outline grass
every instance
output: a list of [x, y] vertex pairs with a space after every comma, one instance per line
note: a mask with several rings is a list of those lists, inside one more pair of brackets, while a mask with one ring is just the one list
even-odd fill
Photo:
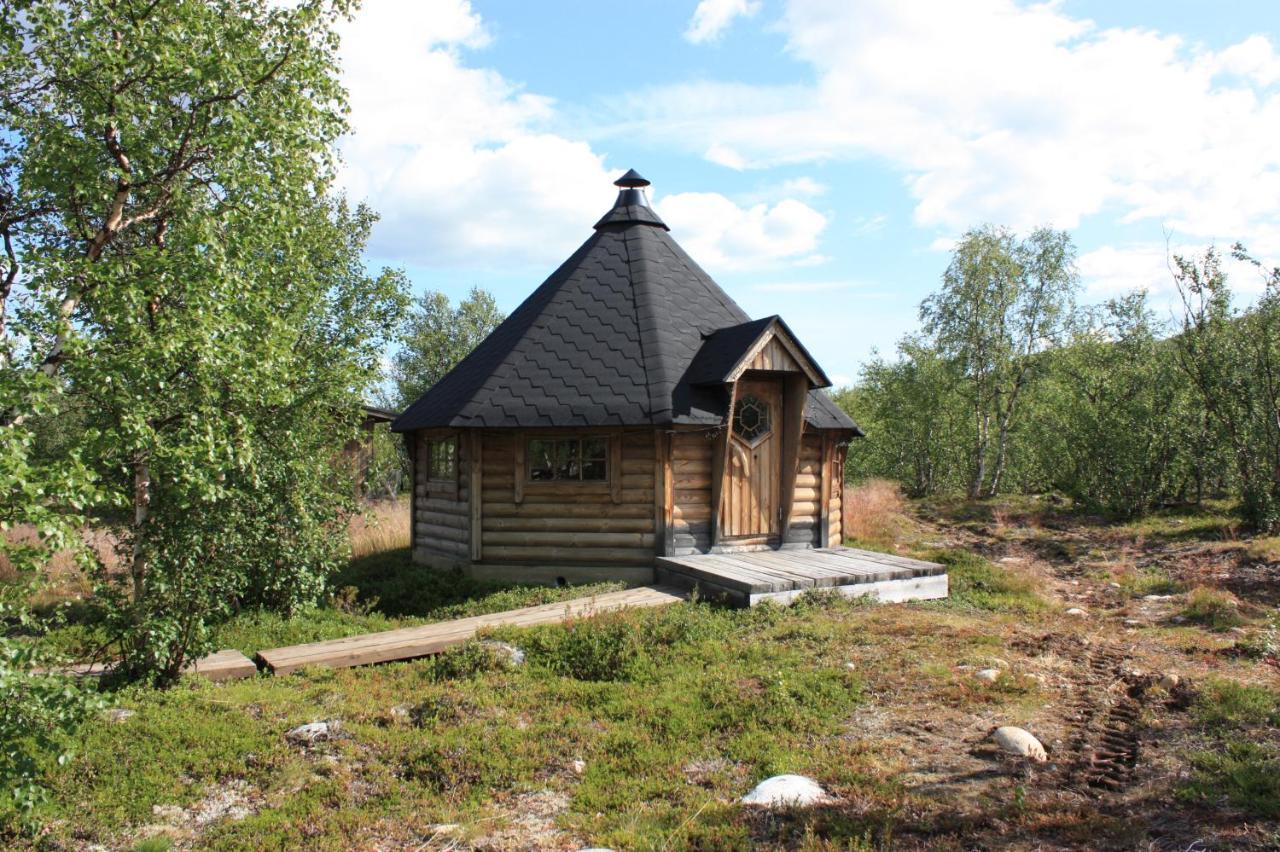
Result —
[[881, 550], [891, 548], [900, 538], [905, 527], [909, 524], [907, 504], [897, 483], [881, 479], [870, 479], [856, 486], [846, 487], [843, 500], [843, 527], [845, 536], [861, 545]]
[[1178, 790], [1180, 798], [1211, 804], [1224, 802], [1255, 818], [1280, 820], [1280, 747], [1274, 735], [1274, 728], [1280, 724], [1280, 694], [1261, 686], [1244, 684], [1229, 679], [1215, 678], [1205, 682], [1191, 709], [1193, 719], [1209, 736], [1209, 747], [1192, 751], [1187, 755], [1192, 775]]
[[[868, 766], [859, 746], [842, 735], [848, 720], [866, 699], [863, 679], [844, 665], [845, 649], [858, 642], [853, 608], [838, 600], [817, 600], [790, 610], [729, 611], [702, 604], [681, 604], [661, 610], [624, 612], [562, 626], [497, 632], [526, 650], [528, 663], [516, 669], [492, 665], [466, 647], [431, 660], [373, 668], [314, 672], [290, 678], [259, 678], [218, 687], [193, 680], [167, 692], [129, 691], [117, 697], [138, 713], [121, 726], [91, 725], [76, 763], [54, 774], [55, 799], [46, 812], [54, 841], [107, 842], [154, 820], [153, 805], [191, 808], [232, 783], [246, 783], [264, 809], [242, 821], [219, 823], [201, 837], [206, 845], [334, 848], [415, 841], [431, 823], [461, 821], [484, 827], [484, 806], [548, 788], [564, 801], [552, 827], [620, 848], [673, 844], [723, 848], [749, 845], [749, 825], [738, 808], [723, 806], [760, 778], [783, 772], [811, 773], [836, 790], [862, 785]], [[285, 741], [284, 730], [317, 719], [341, 719], [341, 739], [304, 750]], [[829, 643], [820, 653], [804, 642], [777, 643], [775, 630], [815, 626]], [[700, 784], [690, 784], [683, 768], [697, 764], [711, 767]], [[391, 709], [402, 704], [411, 709], [399, 722]], [[580, 775], [571, 768], [575, 759], [586, 764]]]
[[1199, 587], [1191, 591], [1180, 614], [1186, 621], [1199, 625], [1216, 632], [1221, 632], [1246, 624], [1247, 620], [1241, 615], [1239, 603], [1234, 596], [1222, 591], [1205, 587]]
[[997, 565], [971, 552], [957, 549], [932, 551], [926, 558], [946, 565], [950, 584], [950, 597], [937, 605], [955, 608], [1008, 613], [1036, 613], [1046, 609], [1046, 601], [1035, 592], [1035, 583], [1029, 578], [1002, 566]]

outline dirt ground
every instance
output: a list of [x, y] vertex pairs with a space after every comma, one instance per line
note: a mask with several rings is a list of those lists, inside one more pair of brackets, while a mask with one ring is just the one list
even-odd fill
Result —
[[[897, 536], [910, 548], [957, 547], [972, 551], [1030, 581], [1050, 605], [1044, 614], [992, 625], [992, 657], [953, 665], [949, 687], [901, 671], [877, 674], [877, 707], [857, 718], [862, 731], [896, 749], [898, 778], [909, 792], [907, 811], [896, 814], [893, 848], [1142, 849], [1280, 848], [1276, 824], [1249, 818], [1226, 803], [1193, 803], [1174, 795], [1188, 776], [1187, 753], [1210, 746], [1187, 712], [1205, 678], [1223, 678], [1280, 688], [1280, 666], [1273, 650], [1245, 655], [1241, 651], [1269, 628], [1280, 593], [1280, 561], [1264, 547], [1238, 538], [1230, 523], [1198, 525], [1175, 518], [1146, 525], [1119, 526], [1042, 507], [1018, 511], [1005, 506], [919, 505]], [[965, 681], [982, 668], [999, 669], [1001, 683], [1035, 682], [1035, 702], [1027, 708], [1024, 726], [1043, 742], [1050, 758], [1042, 765], [1004, 756], [988, 737], [1005, 719], [976, 710], [972, 701], [948, 700], [947, 689], [972, 689]], [[1195, 589], [1210, 589], [1240, 614], [1240, 626], [1203, 629], [1182, 614]], [[905, 633], [921, 621], [913, 615], [898, 627]]]

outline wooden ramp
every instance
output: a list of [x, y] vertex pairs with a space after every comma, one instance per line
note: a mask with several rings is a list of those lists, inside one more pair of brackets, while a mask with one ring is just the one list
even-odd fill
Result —
[[433, 654], [468, 640], [483, 628], [502, 626], [527, 626], [556, 623], [621, 609], [663, 606], [685, 599], [684, 589], [671, 586], [645, 586], [595, 596], [395, 630], [261, 651], [256, 655], [276, 674], [285, 674], [306, 666], [344, 667], [408, 659]]
[[843, 547], [825, 549], [789, 549], [751, 552], [703, 554], [683, 557], [665, 557], [657, 559], [657, 577], [660, 582], [688, 588], [698, 588], [701, 594], [741, 606], [752, 606], [764, 600], [787, 602], [813, 589], [829, 590], [850, 596], [872, 596], [890, 602], [947, 597], [948, 579], [943, 565], [903, 557]]

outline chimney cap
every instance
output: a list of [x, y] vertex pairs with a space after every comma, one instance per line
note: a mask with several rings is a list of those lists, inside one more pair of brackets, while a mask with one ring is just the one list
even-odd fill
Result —
[[640, 188], [649, 186], [650, 182], [633, 169], [629, 169], [628, 171], [614, 182], [614, 185], [623, 188]]

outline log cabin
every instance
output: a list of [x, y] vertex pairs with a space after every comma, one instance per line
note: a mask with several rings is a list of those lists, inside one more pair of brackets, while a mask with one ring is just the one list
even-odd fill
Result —
[[413, 476], [412, 520], [414, 560], [483, 579], [520, 582], [654, 581], [656, 563], [682, 556], [837, 548], [841, 544], [845, 448], [862, 431], [823, 391], [832, 382], [780, 316], [752, 319], [681, 249], [645, 198], [646, 180], [632, 170], [617, 180], [617, 202], [598, 220], [590, 237], [481, 344], [392, 423], [410, 447]]

